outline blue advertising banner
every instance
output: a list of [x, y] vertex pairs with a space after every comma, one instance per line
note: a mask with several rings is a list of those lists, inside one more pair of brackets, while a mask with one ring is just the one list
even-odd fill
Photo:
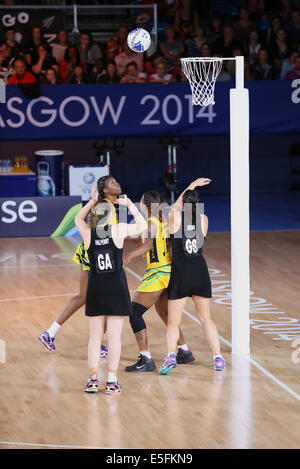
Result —
[[[233, 83], [216, 83], [215, 104], [205, 107], [192, 106], [190, 85], [176, 83], [167, 85], [155, 84], [93, 85], [41, 85], [41, 97], [30, 100], [23, 95], [17, 86], [11, 85], [6, 88], [6, 103], [0, 105], [0, 140], [7, 140], [99, 138], [108, 136], [131, 137], [156, 137], [169, 133], [180, 133], [193, 136], [210, 135], [223, 135], [229, 133], [229, 89], [233, 87]], [[292, 82], [284, 81], [252, 82], [246, 83], [250, 93], [250, 120], [251, 134], [258, 135], [285, 133], [300, 133], [300, 79]]]
[[74, 224], [74, 218], [82, 206], [81, 201], [81, 197], [74, 196], [72, 197], [35, 197], [0, 198], [0, 237], [53, 236], [70, 236], [78, 232]]

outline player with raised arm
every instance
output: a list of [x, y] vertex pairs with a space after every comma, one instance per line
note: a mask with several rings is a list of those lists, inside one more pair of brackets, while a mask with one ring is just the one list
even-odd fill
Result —
[[[147, 224], [143, 216], [126, 196], [115, 200], [117, 204], [127, 206], [134, 217], [135, 224], [120, 223], [114, 225], [110, 224], [113, 213], [111, 204], [103, 200], [99, 202], [98, 198], [94, 191], [96, 186], [92, 192], [92, 200], [78, 212], [75, 218], [75, 222], [85, 244], [90, 261], [90, 268], [86, 298], [86, 309], [85, 314], [89, 317], [90, 335], [88, 350], [89, 378], [85, 388], [85, 392], [98, 392], [99, 380], [98, 382], [99, 351], [105, 327], [105, 320], [107, 320], [108, 354], [108, 374], [105, 394], [115, 394], [121, 392], [121, 387], [117, 379], [117, 373], [121, 351], [121, 335], [124, 317], [131, 315], [131, 304], [127, 281], [123, 266], [122, 256], [124, 239], [128, 236], [135, 236], [146, 229]], [[84, 222], [86, 217], [93, 206], [93, 216], [89, 217], [89, 223]]]
[[197, 314], [203, 328], [205, 336], [214, 356], [214, 370], [225, 370], [225, 361], [220, 352], [220, 345], [217, 328], [210, 316], [209, 301], [211, 297], [211, 283], [207, 266], [202, 253], [202, 249], [208, 228], [208, 218], [198, 210], [199, 197], [195, 187], [208, 185], [212, 181], [207, 178], [199, 178], [190, 184], [177, 200], [170, 212], [169, 219], [169, 226], [172, 249], [172, 269], [168, 292], [168, 316], [167, 335], [168, 355], [159, 370], [159, 374], [168, 374], [177, 366], [176, 353], [176, 346], [179, 336], [179, 329], [185, 304], [188, 296], [193, 298]]

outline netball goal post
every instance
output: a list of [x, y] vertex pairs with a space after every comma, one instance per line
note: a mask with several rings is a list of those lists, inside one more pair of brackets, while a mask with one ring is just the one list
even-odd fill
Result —
[[215, 104], [214, 95], [216, 80], [222, 69], [223, 61], [235, 61], [235, 74], [236, 78], [235, 87], [230, 90], [230, 149], [231, 201], [231, 272], [232, 294], [231, 331], [232, 354], [248, 355], [250, 351], [250, 327], [249, 316], [250, 294], [249, 249], [249, 96], [248, 89], [244, 88], [244, 56], [238, 56], [231, 58], [208, 58], [204, 57], [198, 58], [181, 58], [181, 65], [184, 72], [189, 81], [192, 93], [192, 101], [193, 105], [207, 106], [211, 104]]

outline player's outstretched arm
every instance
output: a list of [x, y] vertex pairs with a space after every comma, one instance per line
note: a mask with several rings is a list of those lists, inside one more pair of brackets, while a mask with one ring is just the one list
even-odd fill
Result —
[[82, 237], [85, 244], [86, 249], [88, 249], [90, 242], [90, 229], [88, 225], [85, 221], [85, 219], [93, 206], [98, 202], [98, 195], [96, 186], [93, 186], [91, 194], [91, 200], [83, 207], [81, 209], [77, 214], [75, 217], [75, 223], [78, 230]]

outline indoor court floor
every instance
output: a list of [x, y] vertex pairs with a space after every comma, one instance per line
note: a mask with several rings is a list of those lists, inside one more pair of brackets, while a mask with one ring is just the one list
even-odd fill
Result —
[[[106, 362], [102, 358], [100, 367], [103, 371], [100, 383], [103, 390], [94, 396], [83, 392], [87, 377], [88, 322], [84, 315], [84, 308], [77, 312], [58, 332], [55, 342], [56, 352], [50, 352], [35, 338], [55, 320], [69, 298], [78, 292], [80, 268], [70, 260], [80, 238], [27, 238], [1, 239], [0, 266], [0, 338], [6, 342], [6, 363], [0, 364], [0, 448], [185, 448], [300, 448], [300, 342], [292, 347], [293, 340], [300, 337], [299, 270], [300, 248], [300, 231], [251, 232], [251, 356], [249, 360], [231, 355], [230, 342], [231, 331], [230, 308], [230, 233], [209, 233], [204, 250], [213, 285], [212, 316], [217, 325], [227, 366], [226, 372], [214, 372], [212, 365], [212, 358], [191, 301], [187, 302], [182, 328], [187, 343], [194, 352], [196, 359], [191, 365], [180, 365], [167, 376], [159, 376], [157, 372], [147, 373], [125, 373], [124, 367], [135, 362], [138, 355], [134, 337], [126, 319], [123, 334], [122, 354], [118, 377], [124, 392], [115, 396], [106, 396], [103, 391], [106, 377]], [[159, 366], [166, 353], [165, 327], [152, 307], [146, 314], [151, 350]], [[127, 275], [130, 291], [132, 296], [143, 273], [145, 265], [143, 258], [128, 264]], [[126, 244], [126, 250], [134, 248], [131, 242]]]

